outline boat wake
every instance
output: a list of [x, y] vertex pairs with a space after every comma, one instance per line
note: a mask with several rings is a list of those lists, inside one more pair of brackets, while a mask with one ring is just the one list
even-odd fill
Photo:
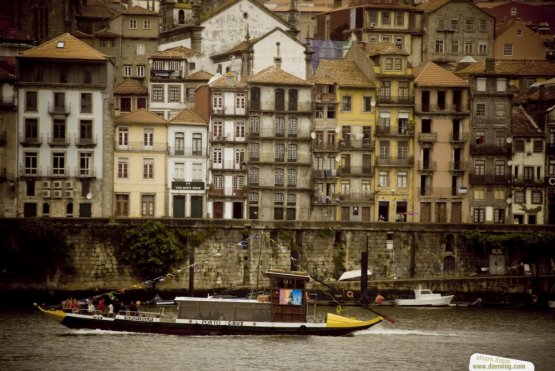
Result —
[[408, 335], [425, 336], [440, 337], [444, 337], [457, 336], [454, 334], [444, 333], [431, 331], [419, 330], [410, 330], [394, 329], [386, 328], [379, 326], [372, 327], [374, 328], [358, 331], [354, 334], [355, 336], [366, 335], [386, 335], [384, 336], [392, 335], [397, 336], [401, 335], [405, 336]]
[[60, 335], [65, 336], [87, 336], [108, 335], [145, 335], [143, 334], [134, 332], [120, 331], [105, 330], [95, 329], [77, 329], [73, 330], [69, 330], [71, 331]]

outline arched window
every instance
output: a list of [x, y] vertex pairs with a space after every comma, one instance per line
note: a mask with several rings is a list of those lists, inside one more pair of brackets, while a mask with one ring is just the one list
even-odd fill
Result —
[[454, 236], [451, 234], [447, 234], [445, 237], [445, 252], [448, 253], [454, 253]]
[[448, 256], [444, 257], [443, 271], [446, 272], [454, 272], [455, 270], [455, 257], [451, 256]]
[[179, 10], [178, 15], [178, 23], [180, 24], [184, 24], [185, 22], [185, 14], [183, 10]]

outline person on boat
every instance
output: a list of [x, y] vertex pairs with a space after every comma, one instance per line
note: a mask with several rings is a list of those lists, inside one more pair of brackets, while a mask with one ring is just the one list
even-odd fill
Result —
[[113, 310], [115, 314], [118, 314], [120, 312], [121, 308], [121, 302], [116, 298], [113, 303]]
[[108, 306], [108, 313], [107, 313], [109, 317], [114, 317], [114, 306], [112, 302], [110, 302]]
[[97, 310], [101, 313], [99, 314], [103, 314], [105, 310], [105, 303], [104, 298], [100, 298], [97, 305]]
[[[137, 314], [137, 310], [138, 308], [136, 304], [132, 301], [131, 302], [129, 306], [129, 314], [132, 316], [136, 316]], [[139, 301], [136, 302], [139, 303]]]
[[93, 303], [91, 299], [90, 301], [89, 299], [88, 304], [87, 310], [88, 314], [93, 314], [95, 310], [94, 304]]

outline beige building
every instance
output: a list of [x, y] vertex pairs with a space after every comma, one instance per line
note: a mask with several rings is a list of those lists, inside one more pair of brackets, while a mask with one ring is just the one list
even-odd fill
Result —
[[454, 223], [468, 222], [468, 174], [470, 115], [468, 82], [432, 62], [430, 62], [415, 71], [415, 128], [416, 134], [415, 145], [416, 167], [414, 187], [415, 207], [413, 220], [421, 222]]
[[162, 217], [168, 215], [167, 194], [167, 177], [166, 173], [167, 163], [167, 122], [159, 116], [143, 108], [136, 111], [118, 116], [114, 122], [114, 154], [113, 158], [114, 168], [114, 216], [135, 218], [142, 217]]
[[493, 57], [497, 60], [545, 60], [547, 49], [544, 43], [545, 38], [535, 32], [522, 20], [513, 20], [496, 25], [496, 33]]

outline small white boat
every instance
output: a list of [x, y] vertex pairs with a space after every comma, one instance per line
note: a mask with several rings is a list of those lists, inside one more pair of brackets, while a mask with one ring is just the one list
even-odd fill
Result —
[[[356, 280], [360, 281], [361, 275], [362, 274], [360, 268], [359, 270], [355, 270], [347, 271], [342, 274], [338, 280], [339, 281]], [[367, 270], [367, 275], [369, 278], [372, 274], [371, 270]]]
[[410, 299], [397, 299], [394, 301], [395, 305], [400, 306], [449, 306], [451, 302], [455, 295], [442, 296], [441, 294], [434, 294], [430, 289], [426, 289], [419, 287], [416, 289], [414, 289], [415, 297]]

